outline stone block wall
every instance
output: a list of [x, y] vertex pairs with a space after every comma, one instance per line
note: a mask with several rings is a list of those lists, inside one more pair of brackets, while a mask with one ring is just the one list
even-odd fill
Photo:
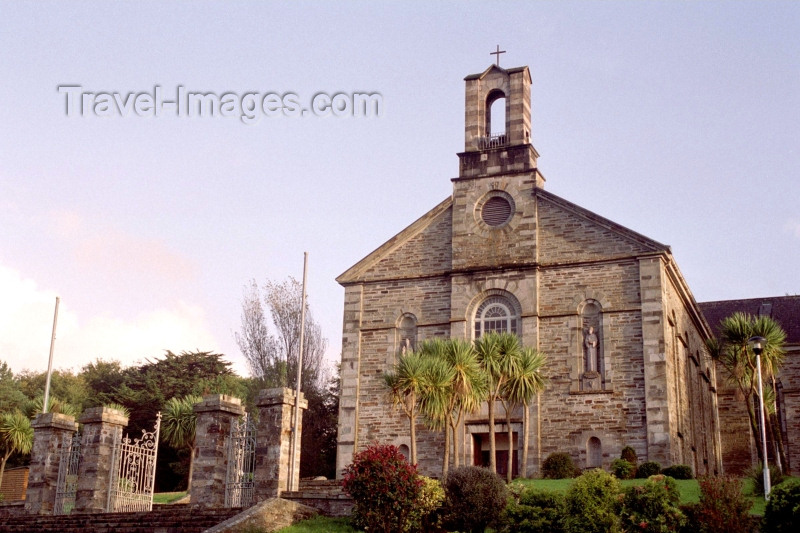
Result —
[[26, 512], [32, 514], [51, 514], [55, 500], [61, 451], [65, 442], [72, 438], [78, 427], [73, 416], [56, 413], [47, 413], [38, 415], [32, 424], [34, 431], [34, 436], [25, 506]]

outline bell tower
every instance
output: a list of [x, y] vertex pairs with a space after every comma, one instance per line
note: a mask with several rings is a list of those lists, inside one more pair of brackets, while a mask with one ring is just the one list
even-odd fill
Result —
[[[528, 66], [504, 69], [494, 64], [483, 72], [466, 77], [465, 118], [465, 151], [458, 154], [460, 161], [459, 179], [467, 178], [472, 179], [507, 174], [533, 171], [537, 187], [542, 187], [544, 179], [536, 171], [536, 162], [539, 155], [530, 143], [531, 121], [530, 91], [531, 79]], [[498, 115], [498, 104], [504, 103], [505, 118], [504, 123], [492, 114], [493, 108]]]

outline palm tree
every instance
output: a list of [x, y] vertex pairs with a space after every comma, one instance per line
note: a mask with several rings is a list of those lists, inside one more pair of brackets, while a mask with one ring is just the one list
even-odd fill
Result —
[[446, 343], [444, 351], [444, 357], [448, 365], [453, 371], [453, 377], [447, 400], [447, 407], [449, 431], [445, 427], [445, 454], [443, 462], [443, 478], [447, 476], [450, 460], [450, 441], [448, 437], [452, 436], [453, 460], [455, 469], [460, 466], [460, 458], [456, 431], [466, 414], [475, 412], [480, 409], [481, 402], [485, 399], [487, 392], [487, 385], [478, 360], [478, 356], [474, 346], [469, 341], [458, 339], [449, 339]]
[[[495, 402], [501, 398], [501, 392], [508, 378], [514, 374], [520, 349], [519, 338], [514, 334], [506, 332], [499, 333], [491, 332], [475, 340], [474, 342], [479, 361], [488, 383], [488, 395], [487, 399], [488, 405], [490, 456], [490, 468], [495, 474], [497, 470], [496, 459], [495, 416]], [[509, 453], [513, 453], [509, 443]]]
[[426, 359], [421, 353], [410, 351], [400, 356], [392, 371], [384, 375], [384, 381], [389, 390], [393, 405], [399, 405], [408, 419], [410, 427], [410, 464], [417, 464], [416, 436], [415, 426], [418, 413], [418, 402], [425, 383]]
[[[543, 390], [546, 381], [542, 373], [542, 369], [546, 361], [545, 355], [533, 348], [523, 347], [519, 355], [518, 365], [515, 372], [511, 375], [505, 385], [503, 392], [509, 443], [512, 443], [511, 418], [511, 411], [519, 405], [523, 405], [523, 451], [521, 477], [527, 477], [527, 469], [529, 438], [529, 403], [537, 394]], [[512, 477], [513, 455], [510, 450], [508, 462], [507, 482], [511, 483]]]
[[18, 410], [0, 414], [0, 453], [2, 453], [2, 457], [0, 457], [0, 482], [2, 482], [6, 463], [12, 454], [17, 453], [25, 454], [31, 452], [33, 441], [33, 429], [31, 425], [30, 420], [27, 416]]
[[[80, 414], [80, 408], [61, 400], [54, 396], [48, 397], [48, 413], [58, 413], [76, 417]], [[39, 396], [26, 402], [23, 407], [24, 414], [32, 420], [42, 413], [42, 409], [44, 401], [43, 396]]]
[[422, 345], [420, 351], [425, 361], [423, 385], [419, 395], [419, 404], [420, 412], [424, 415], [426, 425], [433, 430], [445, 430], [445, 461], [449, 461], [449, 433], [448, 428], [450, 416], [450, 399], [452, 395], [453, 383], [455, 376], [455, 370], [448, 362], [441, 349], [447, 348], [447, 342], [439, 339], [434, 341], [428, 341]]
[[[767, 376], [773, 379], [784, 359], [784, 346], [786, 335], [778, 323], [772, 319], [764, 316], [754, 317], [748, 314], [738, 312], [720, 321], [720, 339], [709, 339], [706, 344], [712, 357], [723, 366], [727, 372], [727, 380], [742, 393], [747, 411], [753, 436], [757, 438], [759, 431], [757, 416], [752, 400], [757, 394], [756, 357], [749, 345], [749, 338], [759, 336], [765, 339], [764, 346], [761, 356], [762, 367]], [[764, 461], [761, 446], [757, 446], [759, 460]]]
[[189, 448], [190, 458], [187, 488], [187, 493], [191, 494], [191, 488], [195, 455], [196, 451], [195, 441], [196, 435], [196, 415], [193, 409], [194, 405], [202, 401], [201, 396], [189, 395], [180, 398], [172, 398], [165, 403], [162, 416], [161, 433], [162, 439], [173, 448]]

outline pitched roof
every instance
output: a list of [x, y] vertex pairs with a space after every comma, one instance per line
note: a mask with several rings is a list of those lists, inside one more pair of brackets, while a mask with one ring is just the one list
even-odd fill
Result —
[[769, 297], [734, 300], [703, 302], [698, 304], [716, 335], [718, 331], [721, 320], [736, 312], [742, 312], [757, 316], [762, 315], [769, 316], [778, 322], [787, 334], [786, 344], [800, 344], [800, 296], [785, 296], [781, 297]]

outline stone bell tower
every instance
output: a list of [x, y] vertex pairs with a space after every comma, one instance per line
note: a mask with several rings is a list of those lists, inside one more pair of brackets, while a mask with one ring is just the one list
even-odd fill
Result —
[[[466, 77], [465, 120], [465, 151], [459, 154], [460, 162], [459, 178], [480, 178], [501, 174], [536, 171], [537, 152], [530, 142], [531, 132], [531, 110], [530, 97], [531, 79], [528, 66], [506, 69], [493, 65], [483, 72]], [[491, 131], [493, 123], [491, 114], [493, 106], [499, 99], [505, 102], [505, 124], [494, 124], [495, 132]], [[544, 180], [537, 174], [536, 185], [541, 186]]]
[[[453, 266], [454, 270], [515, 267], [534, 264], [536, 260], [536, 208], [533, 191], [544, 186], [544, 178], [537, 170], [537, 159], [539, 155], [531, 143], [531, 76], [527, 66], [505, 69], [492, 64], [485, 72], [466, 76], [465, 121], [465, 151], [459, 154], [459, 176], [453, 179], [453, 219], [452, 234]], [[492, 117], [492, 109], [497, 113], [499, 105], [504, 104], [505, 122]]]

